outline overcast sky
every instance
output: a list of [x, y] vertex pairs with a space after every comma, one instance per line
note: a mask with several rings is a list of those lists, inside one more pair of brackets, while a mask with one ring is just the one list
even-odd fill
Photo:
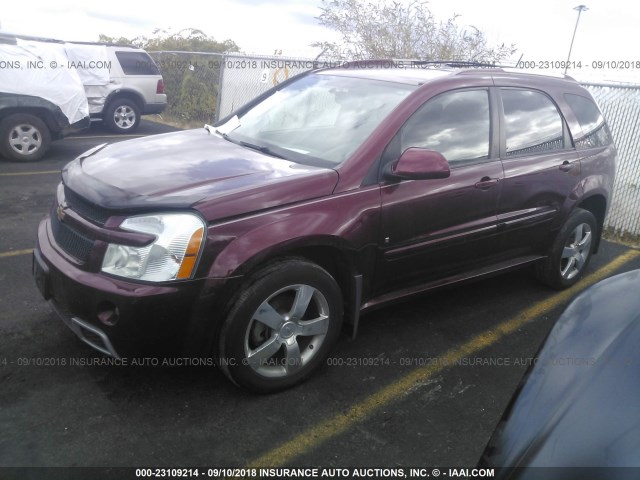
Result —
[[[112, 0], [92, 3], [85, 0], [30, 0], [27, 7], [18, 1], [5, 2], [0, 10], [0, 31], [70, 40], [95, 41], [100, 33], [116, 37], [150, 36], [155, 28], [178, 30], [190, 27], [200, 29], [218, 40], [233, 39], [245, 53], [271, 54], [276, 50], [282, 50], [283, 55], [313, 57], [320, 52], [308, 46], [315, 41], [338, 39], [334, 33], [318, 24], [320, 0], [281, 1], [255, 0], [211, 0], [204, 2], [181, 0], [172, 3], [178, 7], [166, 7], [171, 3], [154, 1]], [[513, 59], [540, 60], [566, 60], [577, 13], [573, 9], [580, 0], [539, 0], [532, 2], [501, 0], [433, 0], [428, 4], [436, 17], [445, 20], [453, 14], [460, 14], [458, 22], [461, 26], [472, 25], [485, 32], [490, 43], [515, 43], [518, 50]], [[591, 80], [640, 80], [640, 69], [633, 71], [592, 70], [592, 61], [640, 61], [638, 44], [640, 23], [640, 3], [621, 0], [583, 0], [589, 9], [582, 14], [571, 59], [583, 61], [583, 68], [569, 74]]]

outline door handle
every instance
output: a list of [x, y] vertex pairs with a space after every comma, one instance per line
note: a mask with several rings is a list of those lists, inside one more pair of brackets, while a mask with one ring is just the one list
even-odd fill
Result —
[[559, 169], [564, 172], [568, 172], [569, 171], [573, 168], [573, 164], [566, 160], [560, 165]]
[[493, 187], [494, 186], [499, 182], [499, 178], [491, 178], [487, 176], [483, 177], [482, 177], [480, 181], [475, 184], [475, 187], [482, 190], [487, 190]]

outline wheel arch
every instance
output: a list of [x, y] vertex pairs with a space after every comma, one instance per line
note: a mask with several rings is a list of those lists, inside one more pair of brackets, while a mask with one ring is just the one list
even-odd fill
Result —
[[[60, 116], [51, 111], [46, 108], [40, 107], [9, 107], [0, 110], [0, 122], [1, 122], [10, 116], [16, 114], [25, 114], [34, 116], [43, 122], [48, 129], [51, 140], [62, 138], [62, 131], [65, 125]], [[62, 118], [66, 120], [66, 116]]]
[[588, 211], [592, 213], [596, 219], [598, 227], [598, 230], [593, 251], [593, 253], [597, 253], [602, 235], [607, 211], [607, 201], [605, 195], [601, 193], [594, 193], [582, 199], [576, 206], [577, 207]]
[[300, 238], [275, 245], [256, 253], [242, 262], [230, 275], [235, 276], [248, 276], [270, 264], [284, 258], [297, 257], [319, 265], [332, 275], [344, 293], [350, 278], [360, 272], [357, 264], [356, 253], [343, 239], [329, 236], [315, 236], [311, 238]]
[[119, 89], [121, 90], [116, 90], [110, 93], [105, 102], [103, 110], [103, 115], [113, 102], [119, 99], [126, 99], [135, 102], [135, 103], [142, 113], [145, 103], [143, 96], [139, 93], [134, 90], [128, 90]]
[[[345, 315], [344, 319], [345, 324], [352, 327], [352, 336], [355, 337], [359, 319], [359, 313], [364, 293], [363, 279], [369, 279], [371, 267], [374, 263], [375, 253], [373, 248], [366, 248], [360, 251], [348, 243], [345, 239], [330, 235], [315, 235], [284, 241], [276, 245], [272, 245], [248, 257], [240, 263], [231, 271], [227, 270], [228, 276], [233, 277], [249, 277], [254, 273], [265, 268], [269, 265], [287, 258], [299, 258], [318, 265], [329, 273], [336, 281], [342, 294]], [[219, 257], [210, 268], [210, 276], [219, 276], [221, 271], [215, 268], [228, 263]], [[224, 257], [224, 250], [220, 255]]]

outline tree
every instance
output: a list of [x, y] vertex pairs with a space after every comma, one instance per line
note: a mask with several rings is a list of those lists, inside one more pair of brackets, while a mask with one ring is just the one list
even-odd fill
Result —
[[179, 51], [202, 52], [220, 53], [229, 52], [239, 52], [239, 47], [235, 42], [229, 39], [219, 42], [217, 41], [200, 30], [191, 28], [186, 28], [173, 33], [169, 30], [161, 29], [155, 29], [151, 37], [141, 36], [130, 39], [123, 37], [118, 38], [100, 34], [99, 39], [100, 42], [112, 43], [124, 45], [132, 45], [138, 48], [142, 48], [148, 51]]
[[339, 33], [342, 37], [341, 43], [317, 42], [311, 46], [322, 48], [321, 57], [352, 60], [379, 58], [435, 60], [451, 60], [489, 62], [498, 62], [512, 55], [516, 50], [514, 45], [489, 46], [485, 36], [479, 29], [472, 27], [468, 30], [461, 29], [457, 23], [458, 14], [443, 22], [437, 21], [424, 0], [418, 0], [406, 5], [398, 1], [379, 0], [375, 3], [365, 3], [358, 0], [322, 0], [321, 13], [318, 18], [321, 24]]
[[142, 48], [142, 42], [141, 37], [137, 37], [133, 39], [131, 39], [124, 37], [114, 37], [103, 34], [99, 34], [98, 42], [107, 43], [120, 45], [125, 46], [133, 46], [138, 48]]

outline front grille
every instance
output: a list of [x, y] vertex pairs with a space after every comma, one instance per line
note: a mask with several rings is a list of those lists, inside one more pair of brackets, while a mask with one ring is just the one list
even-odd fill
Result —
[[55, 210], [50, 214], [51, 222], [51, 226], [54, 238], [57, 244], [68, 254], [82, 262], [86, 262], [88, 259], [94, 244], [94, 240], [78, 232], [65, 223], [62, 223], [58, 218]]
[[65, 186], [64, 190], [65, 200], [68, 205], [76, 212], [80, 215], [89, 220], [100, 225], [104, 225], [107, 219], [111, 216], [111, 212], [103, 208], [89, 202]]

